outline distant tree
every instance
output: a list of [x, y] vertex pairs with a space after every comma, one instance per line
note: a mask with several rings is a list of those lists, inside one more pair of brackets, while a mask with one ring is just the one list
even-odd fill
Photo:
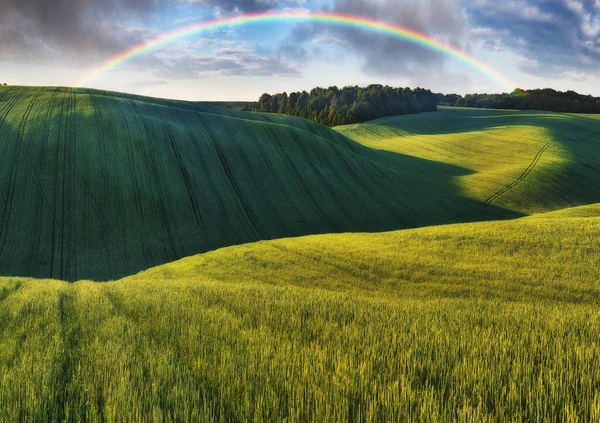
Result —
[[285, 92], [279, 96], [278, 100], [278, 108], [277, 113], [284, 114], [285, 114], [287, 110], [288, 100], [288, 96]]
[[[531, 90], [515, 89], [512, 93], [496, 94], [468, 94], [464, 97], [458, 95], [454, 104], [458, 106], [485, 108], [512, 109], [527, 110], [541, 110], [559, 112], [588, 113], [600, 113], [600, 97], [593, 97], [589, 95], [582, 95], [572, 91], [562, 92], [551, 89], [539, 89]], [[449, 99], [451, 95], [435, 94], [440, 104], [450, 105]]]
[[330, 102], [329, 107], [329, 112], [327, 117], [327, 121], [333, 126], [339, 125], [339, 117], [337, 116], [338, 108], [338, 99], [337, 95], [334, 95]]
[[289, 114], [293, 114], [300, 95], [299, 94], [294, 92], [295, 93], [291, 93], [288, 99], [286, 107], [286, 111], [285, 113]]
[[438, 97], [429, 90], [418, 88], [414, 90], [407, 88], [396, 88], [379, 85], [370, 85], [366, 87], [351, 86], [340, 89], [336, 86], [325, 88], [317, 87], [308, 92], [295, 92], [290, 94], [284, 93], [271, 95], [267, 94], [262, 95], [255, 110], [263, 112], [284, 113], [310, 119], [331, 126], [355, 123], [386, 116], [402, 114], [428, 112], [437, 110]]
[[299, 94], [295, 110], [294, 108], [294, 113], [291, 114], [301, 117], [307, 117], [308, 103], [310, 99], [309, 94], [305, 91], [303, 91], [303, 92]]
[[267, 111], [270, 109], [271, 99], [271, 95], [270, 95], [266, 93], [260, 97], [258, 106], [259, 110]]

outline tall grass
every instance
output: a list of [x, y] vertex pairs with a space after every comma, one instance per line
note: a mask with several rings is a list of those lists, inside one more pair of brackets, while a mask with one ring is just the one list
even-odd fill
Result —
[[374, 235], [331, 235], [267, 242], [228, 248], [156, 268], [118, 282], [105, 284], [5, 279], [0, 285], [0, 421], [574, 421], [597, 421], [600, 417], [600, 289], [597, 265], [600, 231], [597, 207], [509, 222], [459, 225]]

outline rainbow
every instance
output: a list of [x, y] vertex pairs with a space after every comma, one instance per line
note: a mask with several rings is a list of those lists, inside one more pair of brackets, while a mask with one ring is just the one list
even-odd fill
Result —
[[164, 45], [191, 35], [232, 26], [276, 22], [305, 21], [356, 28], [382, 33], [406, 40], [456, 59], [479, 71], [502, 84], [511, 91], [515, 86], [512, 82], [499, 72], [485, 63], [452, 45], [410, 28], [379, 20], [354, 15], [319, 11], [310, 11], [301, 9], [252, 13], [209, 20], [183, 27], [157, 36], [144, 43], [132, 47], [110, 58], [88, 73], [75, 86], [83, 87], [102, 74], [116, 68], [126, 62]]

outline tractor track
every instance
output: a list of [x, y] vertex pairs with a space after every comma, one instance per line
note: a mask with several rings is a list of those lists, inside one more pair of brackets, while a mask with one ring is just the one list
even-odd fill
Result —
[[[134, 137], [125, 112], [122, 108], [126, 105], [121, 103], [121, 99], [124, 103], [126, 98], [118, 98], [115, 96], [106, 96], [111, 100], [120, 116], [127, 135], [127, 142], [125, 145], [127, 152], [126, 163], [118, 153], [117, 146], [113, 145], [116, 157], [121, 158], [121, 164], [129, 175], [131, 182], [133, 200], [135, 205], [137, 230], [144, 246], [148, 244], [143, 226], [144, 218], [143, 205], [141, 201], [143, 191], [136, 171], [135, 170]], [[146, 248], [142, 246], [142, 253], [147, 266], [150, 262]], [[143, 148], [136, 149], [139, 156], [144, 157]], [[133, 116], [137, 115], [134, 106], [130, 103], [130, 107], [133, 112]], [[142, 128], [138, 120], [138, 130], [141, 135]], [[126, 240], [124, 237], [122, 245], [126, 245]]]
[[[227, 126], [223, 121], [223, 127], [226, 131], [232, 144], [235, 148], [235, 151], [240, 152], [239, 156], [243, 164], [240, 168], [249, 172], [252, 172], [253, 168], [252, 164], [245, 153], [245, 149], [238, 141], [235, 136], [231, 131], [228, 124]], [[254, 191], [262, 204], [268, 204], [269, 202], [264, 189], [258, 189], [260, 188], [256, 183], [256, 177], [251, 177], [248, 182], [252, 182], [253, 186], [252, 192]], [[276, 223], [281, 230], [284, 226], [281, 216], [279, 216], [271, 210], [271, 217]], [[271, 167], [265, 160], [265, 169], [272, 175]], [[249, 213], [252, 213], [252, 217], [254, 220], [254, 214], [248, 209]], [[263, 238], [268, 238], [263, 234], [261, 234]], [[246, 203], [243, 207], [247, 208]]]
[[[52, 214], [52, 209], [39, 173], [36, 170], [34, 163], [38, 163], [40, 168], [45, 168], [47, 165], [47, 154], [43, 154], [48, 150], [48, 140], [50, 139], [51, 129], [50, 121], [52, 117], [56, 99], [58, 95], [60, 88], [56, 88], [52, 93], [47, 108], [45, 118], [45, 128], [43, 135], [42, 142], [44, 146], [39, 157], [39, 161], [34, 161], [30, 159], [29, 165], [33, 176], [37, 179], [38, 192], [37, 203], [35, 209], [34, 228], [33, 241], [34, 251], [32, 251], [32, 258], [29, 262], [30, 266], [30, 273], [37, 275], [41, 263], [40, 254], [40, 250], [43, 227], [43, 225], [38, 223], [45, 218], [41, 213], [44, 207], [47, 209], [49, 219]], [[37, 205], [41, 203], [42, 207]]]
[[[50, 278], [55, 278], [54, 267], [56, 256], [57, 231], [58, 199], [58, 194], [57, 190], [59, 185], [59, 171], [62, 167], [59, 164], [61, 145], [64, 131], [63, 128], [63, 116], [65, 116], [65, 108], [66, 96], [63, 96], [60, 106], [60, 112], [59, 112], [56, 148], [54, 152], [54, 161], [55, 165], [53, 181], [53, 189], [52, 192], [56, 193], [53, 197], [52, 230], [50, 268]], [[65, 193], [61, 192], [61, 197]]]
[[[304, 221], [304, 217], [297, 205], [289, 194], [281, 180], [280, 175], [276, 172], [270, 171], [270, 174], [273, 178], [278, 189], [285, 201], [293, 210], [296, 216], [302, 218]], [[248, 122], [242, 121], [241, 124], [247, 132], [254, 146], [260, 153], [259, 155], [265, 166], [265, 168], [272, 170], [273, 167], [269, 160], [264, 148], [257, 138], [255, 133], [248, 126]], [[282, 160], [289, 172], [291, 172], [287, 161], [284, 159]], [[280, 151], [274, 144], [274, 151], [275, 149], [281, 158], [282, 156]], [[283, 224], [283, 223], [279, 217], [278, 221], [281, 229]]]
[[[178, 142], [173, 129], [173, 124], [174, 120], [171, 119], [163, 113], [163, 107], [158, 112], [161, 117], [164, 121], [164, 130], [169, 141], [169, 145], [174, 156], [175, 162], [180, 175], [183, 180], [190, 205], [196, 224], [200, 230], [204, 245], [207, 245], [208, 228], [202, 214], [201, 202], [197, 197], [192, 178], [190, 172], [185, 164], [184, 157], [181, 152], [180, 147], [181, 142]], [[182, 251], [186, 251], [182, 241], [182, 232], [178, 219], [173, 223], [178, 234], [177, 238]], [[180, 209], [185, 215], [187, 211]], [[172, 203], [174, 207], [178, 203]]]
[[0, 237], [2, 241], [0, 244], [0, 256], [2, 256], [6, 243], [10, 226], [10, 222], [16, 189], [18, 170], [19, 172], [18, 159], [21, 155], [21, 149], [24, 137], [27, 122], [37, 100], [45, 90], [46, 88], [42, 87], [32, 96], [19, 124], [12, 155], [11, 164], [11, 168], [7, 193], [5, 198], [0, 226]]
[[240, 190], [232, 179], [233, 177], [223, 151], [219, 145], [218, 140], [215, 139], [213, 129], [212, 131], [203, 118], [199, 122], [207, 136], [213, 141], [206, 144], [212, 149], [215, 157], [219, 160], [221, 175], [224, 176], [229, 183], [231, 193], [235, 204], [241, 216], [244, 216], [250, 227], [253, 231], [255, 237], [259, 237], [259, 239], [264, 239], [264, 238], [246, 206]]
[[[202, 175], [205, 175], [206, 181], [205, 185], [210, 192], [210, 198], [217, 203], [218, 211], [218, 216], [221, 216], [224, 222], [229, 222], [230, 220], [229, 213], [222, 195], [217, 190], [215, 182], [204, 157], [207, 153], [201, 149], [201, 143], [192, 129], [188, 121], [182, 118], [182, 123], [186, 129], [190, 138], [192, 141], [198, 156], [192, 155], [196, 158], [196, 163], [201, 167]], [[210, 232], [206, 234], [209, 249], [213, 249], [216, 244], [214, 240], [209, 238], [211, 234]], [[205, 136], [209, 136], [208, 132]]]
[[551, 141], [546, 144], [539, 150], [531, 163], [517, 179], [494, 194], [487, 199], [484, 204], [486, 205], [490, 205], [496, 200], [503, 195], [521, 183], [534, 169], [537, 165], [544, 154], [549, 148], [556, 144], [557, 141]]
[[[172, 227], [169, 223], [171, 214], [169, 211], [178, 209], [164, 188], [165, 174], [164, 161], [161, 157], [157, 157], [156, 151], [152, 147], [150, 157], [151, 168], [155, 181], [156, 190], [158, 194], [158, 198], [163, 201], [158, 201], [157, 211], [159, 215], [159, 225], [166, 233], [166, 237], [168, 241], [169, 250], [162, 231], [161, 232], [161, 242], [163, 246], [164, 257], [170, 260], [175, 259], [179, 257], [177, 251]], [[150, 119], [144, 126], [146, 136], [151, 140], [151, 134], [155, 136], [160, 133]]]
[[[294, 176], [293, 180], [306, 201], [305, 204], [309, 204], [315, 215], [320, 217], [324, 221], [332, 227], [336, 229], [336, 225], [322, 210], [322, 209], [310, 193], [310, 189], [307, 183], [305, 182], [303, 177], [297, 166], [286, 151], [282, 149], [278, 143], [275, 143], [276, 150], [280, 157], [282, 159], [290, 173]], [[267, 125], [264, 130], [273, 138], [275, 135], [271, 126]]]

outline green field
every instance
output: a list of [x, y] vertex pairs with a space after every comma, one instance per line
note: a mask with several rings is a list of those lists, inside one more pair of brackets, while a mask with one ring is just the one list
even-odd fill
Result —
[[457, 108], [440, 108], [439, 112], [419, 115], [385, 118], [362, 124], [352, 125], [338, 128], [339, 132], [369, 147], [469, 169], [469, 173], [455, 178], [454, 182], [462, 195], [520, 213], [527, 214], [550, 211], [575, 206], [600, 202], [600, 190], [598, 186], [600, 174], [600, 126], [593, 116], [550, 113]]
[[56, 421], [143, 421], [151, 417], [154, 421], [479, 421], [598, 421], [600, 414], [600, 284], [597, 266], [600, 247], [600, 206], [505, 222], [463, 224], [378, 234], [323, 235], [231, 247], [169, 264], [111, 284], [58, 282], [12, 278], [0, 281], [0, 421], [44, 421], [49, 415]]
[[543, 421], [600, 422], [600, 120], [591, 116], [547, 113], [445, 108], [435, 113], [395, 117], [332, 129], [293, 117], [238, 112], [208, 104], [155, 99], [102, 91], [53, 88], [0, 87], [0, 236], [0, 306], [0, 422], [223, 421], [459, 421], [466, 422]]
[[[26, 276], [74, 281], [79, 279], [112, 280], [180, 258], [225, 246], [266, 239], [332, 232], [373, 232], [443, 223], [514, 217], [513, 213], [494, 207], [481, 208], [479, 202], [460, 194], [453, 178], [471, 172], [458, 166], [366, 148], [323, 126], [293, 117], [236, 112], [213, 105], [153, 99], [98, 91], [50, 88], [0, 87], [0, 156], [5, 158], [0, 164], [0, 273], [7, 276]], [[414, 174], [416, 168], [428, 175]]]
[[171, 101], [96, 91], [53, 88], [0, 87], [0, 154], [7, 159], [0, 162], [0, 275], [66, 279], [114, 280], [176, 259], [230, 245], [261, 240], [321, 233], [372, 232], [451, 223], [512, 218], [536, 212], [600, 202], [600, 190], [594, 189], [599, 173], [598, 123], [590, 118], [566, 115], [447, 109], [437, 113], [386, 119], [336, 130], [288, 116], [242, 113], [208, 104]]

